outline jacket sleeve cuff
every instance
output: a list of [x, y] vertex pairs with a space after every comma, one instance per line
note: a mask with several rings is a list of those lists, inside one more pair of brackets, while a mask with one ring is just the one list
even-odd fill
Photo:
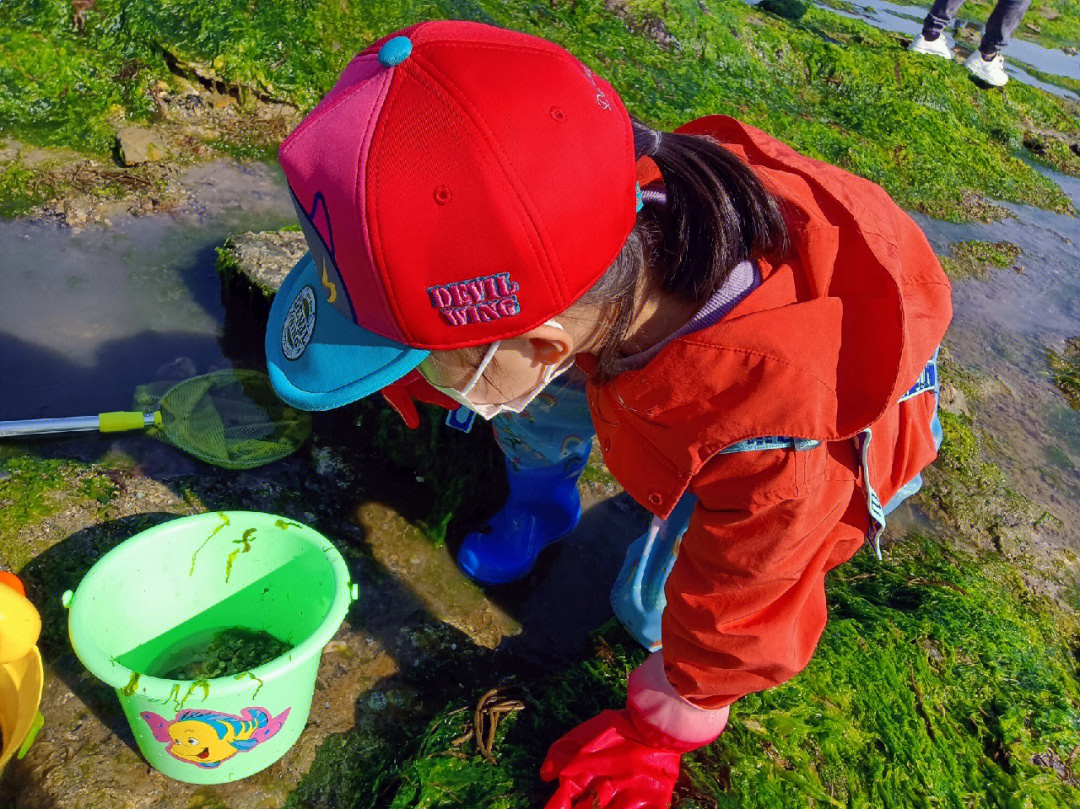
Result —
[[665, 675], [662, 652], [656, 652], [629, 675], [627, 709], [636, 728], [652, 743], [683, 752], [696, 749], [712, 742], [724, 731], [729, 713], [728, 706], [715, 710], [703, 709], [691, 703], [675, 691]]

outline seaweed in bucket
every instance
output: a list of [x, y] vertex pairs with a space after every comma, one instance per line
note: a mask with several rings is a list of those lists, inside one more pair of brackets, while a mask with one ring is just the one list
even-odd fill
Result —
[[292, 647], [265, 631], [240, 628], [229, 628], [215, 634], [209, 643], [196, 649], [182, 663], [170, 660], [168, 669], [156, 676], [165, 679], [191, 681], [238, 675], [262, 665], [285, 654]]
[[230, 524], [228, 516], [223, 512], [218, 512], [217, 515], [221, 522], [209, 535], [206, 539], [192, 555], [192, 560], [189, 575], [194, 575], [195, 564], [197, 555], [213, 537], [223, 528]]
[[136, 692], [140, 676], [137, 672], [132, 672], [128, 684], [121, 689], [121, 693], [127, 696], [131, 696]]
[[228, 582], [231, 575], [232, 567], [235, 560], [240, 553], [248, 553], [251, 549], [251, 542], [254, 538], [256, 529], [250, 528], [243, 532], [241, 539], [237, 540], [233, 540], [233, 544], [240, 545], [243, 547], [234, 549], [228, 556], [226, 560], [226, 570], [225, 581]]

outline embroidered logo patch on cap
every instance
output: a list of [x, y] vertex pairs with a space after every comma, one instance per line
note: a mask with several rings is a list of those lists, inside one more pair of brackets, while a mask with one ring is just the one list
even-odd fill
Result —
[[309, 285], [302, 288], [293, 301], [286, 315], [282, 329], [281, 342], [282, 351], [285, 357], [290, 360], [296, 360], [301, 357], [310, 341], [314, 331], [316, 315], [316, 304], [315, 293], [312, 287]]
[[517, 294], [520, 290], [520, 285], [510, 279], [510, 274], [506, 272], [427, 288], [431, 305], [439, 310], [449, 325], [459, 326], [471, 323], [487, 322], [506, 317], [511, 317], [521, 312]]

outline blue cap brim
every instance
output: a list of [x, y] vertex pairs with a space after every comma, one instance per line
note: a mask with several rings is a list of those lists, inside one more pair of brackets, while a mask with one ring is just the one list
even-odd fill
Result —
[[417, 367], [430, 353], [388, 339], [360, 327], [325, 300], [321, 278], [309, 253], [300, 260], [286, 278], [272, 302], [265, 341], [269, 377], [277, 394], [288, 404], [304, 410], [326, 410], [345, 405], [367, 396], [396, 381]]

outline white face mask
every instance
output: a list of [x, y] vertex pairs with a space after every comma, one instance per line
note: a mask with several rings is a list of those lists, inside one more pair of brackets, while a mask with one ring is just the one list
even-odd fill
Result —
[[[547, 364], [543, 375], [536, 385], [511, 401], [497, 404], [478, 404], [471, 401], [467, 395], [478, 382], [497, 351], [501, 341], [496, 341], [490, 346], [479, 365], [462, 390], [430, 384], [453, 400], [475, 412], [483, 418], [489, 420], [504, 412], [520, 413], [554, 379], [569, 370], [573, 362], [573, 357], [568, 357], [561, 365]], [[552, 319], [542, 325], [549, 325], [563, 330], [560, 324]]]

